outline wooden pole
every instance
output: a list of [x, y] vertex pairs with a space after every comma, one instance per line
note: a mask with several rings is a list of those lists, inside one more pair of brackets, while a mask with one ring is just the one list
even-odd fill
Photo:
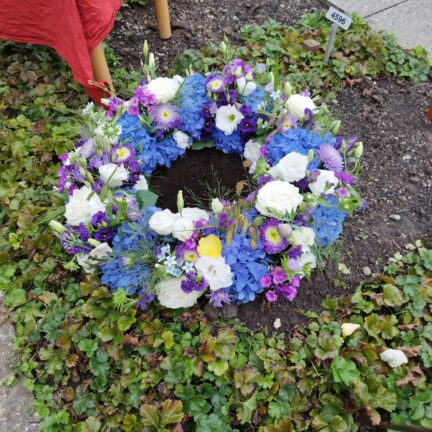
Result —
[[105, 56], [103, 46], [101, 42], [90, 54], [94, 78], [95, 81], [106, 81], [108, 89], [111, 94], [108, 96], [115, 96], [115, 90]]
[[171, 31], [170, 18], [169, 13], [168, 0], [155, 0], [155, 8], [157, 24], [158, 29], [160, 38], [165, 39], [169, 39], [172, 35]]

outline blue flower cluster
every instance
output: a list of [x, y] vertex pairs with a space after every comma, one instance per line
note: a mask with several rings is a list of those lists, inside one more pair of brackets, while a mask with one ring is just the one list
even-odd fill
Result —
[[[268, 153], [267, 158], [272, 166], [276, 164], [287, 154], [291, 152], [297, 152], [304, 155], [307, 155], [310, 149], [317, 150], [324, 143], [335, 145], [336, 139], [332, 136], [328, 134], [322, 137], [314, 133], [302, 128], [293, 128], [283, 133], [276, 133], [271, 140], [266, 146], [266, 148]], [[315, 156], [309, 165], [309, 169], [318, 168], [319, 162]]]
[[257, 87], [254, 92], [249, 95], [245, 97], [243, 97], [243, 103], [247, 105], [255, 112], [257, 111], [258, 106], [261, 102], [266, 100], [266, 94], [265, 90], [260, 87]]
[[182, 124], [181, 129], [199, 141], [201, 134], [201, 130], [203, 129], [205, 120], [202, 114], [202, 107], [209, 102], [206, 92], [205, 77], [198, 74], [194, 74], [184, 80], [179, 90], [178, 97], [177, 108], [182, 120]]
[[313, 223], [312, 227], [316, 235], [318, 243], [321, 247], [324, 247], [334, 243], [341, 233], [343, 228], [343, 222], [347, 214], [339, 210], [337, 206], [337, 201], [333, 198], [326, 199], [332, 205], [330, 206], [319, 205], [312, 214]]
[[122, 128], [122, 132], [120, 137], [123, 142], [128, 142], [132, 144], [136, 152], [137, 157], [141, 163], [142, 171], [149, 176], [158, 165], [170, 167], [172, 161], [176, 160], [181, 155], [185, 153], [185, 150], [179, 147], [173, 137], [171, 136], [159, 141], [154, 137], [150, 136], [146, 128], [141, 123], [140, 118], [125, 113], [117, 122]]
[[213, 136], [214, 144], [215, 148], [225, 153], [234, 153], [243, 154], [243, 147], [241, 143], [240, 133], [239, 130], [234, 131], [232, 134], [227, 136], [224, 132], [216, 128], [215, 128]]
[[267, 272], [268, 268], [266, 253], [263, 248], [262, 242], [259, 240], [255, 249], [250, 246], [250, 238], [237, 233], [233, 238], [229, 247], [225, 242], [223, 246], [223, 255], [227, 264], [230, 265], [233, 275], [233, 284], [230, 288], [230, 294], [234, 303], [240, 304], [249, 302], [255, 300], [256, 294], [264, 291], [259, 281]]

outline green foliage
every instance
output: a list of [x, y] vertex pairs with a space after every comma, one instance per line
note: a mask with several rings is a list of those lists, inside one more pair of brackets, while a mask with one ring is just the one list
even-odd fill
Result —
[[199, 50], [187, 50], [176, 58], [173, 65], [173, 73], [182, 73], [191, 68], [199, 72], [205, 72], [219, 67], [229, 60], [236, 57], [247, 59], [251, 64], [266, 63], [269, 69], [278, 71], [278, 74], [286, 76], [295, 87], [304, 88], [306, 83], [309, 88], [320, 95], [330, 97], [345, 84], [351, 85], [367, 77], [375, 78], [381, 75], [388, 74], [418, 82], [426, 80], [430, 69], [427, 51], [420, 46], [410, 50], [402, 50], [393, 35], [379, 33], [371, 29], [365, 21], [357, 15], [353, 15], [353, 23], [348, 31], [338, 31], [334, 44], [335, 48], [328, 65], [323, 64], [323, 60], [331, 25], [325, 18], [323, 13], [312, 13], [304, 16], [298, 25], [292, 28], [269, 19], [262, 25], [243, 25], [240, 30], [241, 46], [230, 45], [227, 40], [219, 46], [213, 43]]

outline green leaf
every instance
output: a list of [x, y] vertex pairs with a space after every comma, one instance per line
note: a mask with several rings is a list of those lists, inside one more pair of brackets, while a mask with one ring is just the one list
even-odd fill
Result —
[[136, 197], [138, 201], [140, 208], [143, 210], [147, 209], [147, 208], [155, 205], [157, 201], [158, 197], [158, 195], [148, 190], [141, 190], [137, 192], [136, 193]]
[[211, 141], [203, 141], [197, 142], [197, 141], [193, 143], [191, 147], [192, 150], [201, 150], [205, 148], [209, 148], [213, 147], [213, 142]]
[[140, 406], [141, 424], [144, 426], [149, 426], [158, 427], [160, 423], [160, 419], [157, 408], [155, 406], [148, 404], [144, 404]]
[[122, 315], [117, 322], [117, 324], [120, 330], [123, 331], [127, 331], [136, 320], [135, 316], [132, 316]]
[[173, 332], [171, 331], [164, 331], [161, 336], [163, 341], [164, 341], [164, 345], [167, 350], [171, 349], [174, 345], [174, 341]]
[[337, 355], [333, 360], [331, 364], [331, 371], [332, 369], [333, 378], [336, 383], [342, 383], [349, 387], [355, 379], [359, 378], [360, 374], [356, 367], [355, 363], [350, 360], [346, 360], [343, 356]]
[[228, 369], [228, 365], [229, 367], [228, 361], [224, 359], [218, 359], [209, 363], [208, 362], [208, 367], [209, 371], [213, 372], [216, 376], [222, 376]]
[[162, 402], [161, 421], [161, 426], [165, 426], [169, 424], [176, 424], [181, 422], [184, 416], [183, 411], [183, 406], [181, 401], [177, 400], [165, 400]]

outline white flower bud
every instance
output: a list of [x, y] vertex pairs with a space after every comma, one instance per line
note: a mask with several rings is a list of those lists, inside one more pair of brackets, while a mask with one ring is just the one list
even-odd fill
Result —
[[63, 225], [57, 221], [53, 220], [52, 219], [49, 223], [49, 225], [51, 229], [59, 234], [62, 234], [65, 230], [65, 229], [64, 225]]

